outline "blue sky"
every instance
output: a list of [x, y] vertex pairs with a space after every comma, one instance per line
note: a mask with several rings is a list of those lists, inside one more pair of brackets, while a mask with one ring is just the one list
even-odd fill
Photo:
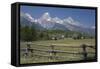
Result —
[[47, 7], [33, 6], [21, 6], [20, 12], [28, 13], [34, 18], [39, 18], [40, 17], [46, 12], [50, 13], [50, 16], [53, 17], [58, 17], [62, 19], [69, 17], [71, 17], [75, 20], [82, 24], [83, 25], [87, 27], [90, 27], [95, 25], [95, 10], [91, 9], [83, 9], [69, 8], [61, 8], [51, 7]]

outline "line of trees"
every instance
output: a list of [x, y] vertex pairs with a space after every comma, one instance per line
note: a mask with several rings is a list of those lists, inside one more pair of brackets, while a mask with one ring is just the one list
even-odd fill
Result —
[[20, 39], [23, 41], [33, 41], [37, 40], [37, 33], [35, 29], [33, 28], [31, 28], [27, 26], [23, 27], [21, 27], [20, 32]]
[[24, 26], [20, 28], [20, 40], [23, 41], [30, 41], [43, 40], [50, 40], [52, 36], [52, 35], [56, 35], [54, 36], [61, 34], [65, 35], [65, 38], [71, 38], [75, 39], [79, 39], [83, 38], [81, 39], [90, 38], [94, 38], [94, 37], [87, 34], [73, 31], [69, 31], [55, 30], [38, 30], [33, 27], [25, 26]]
[[20, 30], [20, 40], [23, 41], [30, 41], [43, 40], [49, 40], [49, 34], [45, 31], [37, 30], [33, 27], [23, 26], [25, 27], [21, 27]]

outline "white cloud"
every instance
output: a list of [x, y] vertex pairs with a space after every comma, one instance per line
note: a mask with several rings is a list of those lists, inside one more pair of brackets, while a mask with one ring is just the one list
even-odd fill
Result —
[[90, 27], [93, 29], [95, 29], [95, 26]]

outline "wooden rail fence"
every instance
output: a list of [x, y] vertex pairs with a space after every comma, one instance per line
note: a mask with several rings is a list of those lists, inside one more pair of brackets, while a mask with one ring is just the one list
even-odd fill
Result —
[[[69, 54], [82, 55], [83, 56], [83, 60], [90, 60], [88, 58], [88, 54], [94, 54], [94, 57], [91, 59], [95, 59], [95, 52], [92, 52], [87, 52], [87, 48], [89, 48], [94, 49], [94, 51], [95, 51], [95, 47], [96, 46], [92, 46], [84, 44], [83, 44], [80, 46], [65, 46], [61, 45], [63, 46], [52, 45], [48, 46], [49, 45], [45, 45], [30, 43], [25, 44], [28, 46], [25, 48], [21, 48], [21, 53], [22, 51], [24, 56], [28, 56], [30, 51], [31, 54], [32, 52], [32, 56], [44, 57], [48, 58], [52, 60], [55, 59], [60, 59], [58, 58], [64, 59], [62, 58], [66, 58], [69, 56], [57, 56], [57, 53], [64, 53]], [[56, 50], [55, 51], [55, 47], [59, 47], [72, 48], [81, 48], [82, 50], [82, 52], [75, 52], [71, 51], [73, 52], [68, 51]], [[50, 50], [42, 49], [34, 48], [30, 47], [33, 45], [38, 46], [44, 46], [50, 48]], [[47, 54], [49, 55], [37, 54], [33, 52], [37, 52], [36, 51], [49, 53]], [[74, 57], [69, 57], [72, 58], [76, 58]]]

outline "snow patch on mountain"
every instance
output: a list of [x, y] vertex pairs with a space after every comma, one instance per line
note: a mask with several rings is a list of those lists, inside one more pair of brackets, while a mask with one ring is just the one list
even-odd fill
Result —
[[63, 20], [65, 24], [66, 23], [77, 26], [81, 26], [81, 24], [77, 21], [76, 21], [71, 17], [67, 17], [69, 18], [66, 18]]
[[63, 20], [59, 19], [61, 18], [55, 17], [53, 19], [52, 17], [52, 22], [59, 23], [59, 24], [63, 24]]
[[32, 22], [36, 21], [35, 20], [29, 13], [25, 13], [21, 12], [21, 17], [23, 17], [29, 21]]
[[[66, 30], [70, 30], [70, 31], [88, 31], [89, 30], [90, 31], [90, 29], [94, 30], [95, 29], [95, 26], [93, 26], [90, 28], [89, 27], [87, 28], [87, 27], [86, 27], [83, 25], [81, 23], [73, 19], [72, 17], [69, 16], [69, 17], [67, 17], [63, 19], [60, 19], [59, 17], [51, 17], [49, 12], [46, 12], [43, 15], [38, 18], [34, 18], [31, 16], [31, 14], [28, 13], [23, 13], [21, 12], [21, 15], [19, 16], [23, 17], [29, 21], [30, 25], [32, 25], [32, 23], [35, 23], [35, 24], [39, 25], [45, 29], [62, 29], [62, 30], [65, 30], [66, 29]], [[26, 23], [26, 22], [25, 23]], [[89, 28], [89, 29], [88, 28]]]

